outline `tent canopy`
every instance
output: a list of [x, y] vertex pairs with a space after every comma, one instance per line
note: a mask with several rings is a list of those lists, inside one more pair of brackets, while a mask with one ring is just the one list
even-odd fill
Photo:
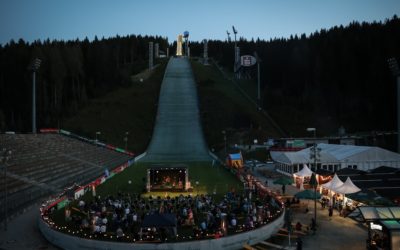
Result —
[[344, 184], [339, 178], [337, 175], [338, 174], [335, 174], [331, 181], [327, 182], [329, 183], [322, 184], [323, 187], [331, 190], [335, 190]]
[[355, 193], [361, 191], [361, 189], [356, 186], [351, 180], [349, 176], [346, 180], [342, 185], [335, 189], [331, 189], [334, 191], [338, 193], [344, 194], [348, 194]]
[[293, 174], [299, 177], [311, 176], [313, 172], [310, 170], [306, 164], [302, 165], [304, 166], [303, 169]]

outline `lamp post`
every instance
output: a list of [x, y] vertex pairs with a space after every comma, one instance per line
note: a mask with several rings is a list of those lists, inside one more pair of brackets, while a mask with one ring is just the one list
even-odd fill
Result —
[[392, 73], [396, 78], [397, 82], [397, 150], [400, 154], [400, 69], [397, 61], [395, 58], [392, 58], [388, 59], [389, 68], [391, 69]]
[[102, 132], [98, 131], [95, 133], [95, 142], [96, 146], [98, 142], [98, 136], [102, 134], [100, 133]]
[[[314, 161], [314, 171], [316, 171], [317, 167], [317, 163], [319, 156], [319, 149], [317, 149], [316, 138], [316, 128], [307, 128], [308, 133], [309, 132], [313, 132], [314, 142], [312, 149], [310, 149], [310, 159], [313, 159]], [[318, 183], [316, 179], [315, 173], [313, 173], [310, 180], [310, 185], [312, 185], [314, 189], [314, 222], [316, 226], [317, 216], [317, 210], [316, 191]], [[315, 233], [315, 228], [314, 231]]]
[[226, 131], [224, 130], [223, 129], [222, 133], [224, 136], [224, 147], [225, 157], [227, 153], [227, 140]]
[[40, 67], [41, 61], [40, 59], [36, 58], [35, 58], [29, 67], [30, 71], [31, 69], [33, 73], [32, 92], [32, 133], [35, 134], [36, 134], [37, 131], [36, 126], [36, 73]]
[[258, 55], [258, 53], [256, 52], [254, 52], [254, 55], [256, 59], [257, 65], [257, 89], [258, 89], [257, 93], [258, 109], [262, 108], [261, 107], [261, 103], [260, 88], [260, 64], [262, 61]]
[[3, 147], [2, 154], [0, 157], [0, 163], [2, 166], [0, 167], [4, 168], [4, 188], [5, 192], [4, 199], [4, 228], [6, 232], [7, 230], [7, 226], [8, 208], [8, 203], [7, 176], [7, 162], [10, 158], [12, 153], [11, 150], [6, 150], [8, 149], [4, 148]]
[[125, 141], [125, 151], [127, 151], [128, 138], [129, 132], [125, 132], [124, 143]]

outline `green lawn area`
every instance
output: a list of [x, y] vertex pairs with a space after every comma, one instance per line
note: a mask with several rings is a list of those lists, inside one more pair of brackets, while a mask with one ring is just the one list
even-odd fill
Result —
[[[240, 193], [243, 189], [243, 185], [230, 171], [220, 166], [211, 166], [210, 162], [198, 162], [194, 163], [190, 163], [186, 164], [189, 170], [189, 179], [192, 185], [193, 189], [191, 192], [183, 192], [184, 195], [192, 194], [193, 195], [205, 193], [210, 194], [216, 193], [215, 198], [220, 199], [225, 194], [233, 188]], [[108, 180], [96, 189], [96, 194], [102, 197], [109, 195], [115, 195], [119, 192], [126, 193], [133, 193], [137, 194], [142, 193], [145, 186], [146, 174], [146, 170], [153, 166], [149, 163], [135, 163], [137, 164], [128, 168], [120, 174], [118, 174]], [[147, 196], [151, 195], [155, 197], [159, 195], [163, 197], [166, 192], [151, 192], [144, 195]], [[91, 194], [89, 194], [84, 199], [91, 199]], [[168, 195], [172, 197], [174, 193], [168, 193]], [[176, 193], [174, 195], [178, 195], [181, 193]], [[197, 181], [199, 184], [195, 185]]]

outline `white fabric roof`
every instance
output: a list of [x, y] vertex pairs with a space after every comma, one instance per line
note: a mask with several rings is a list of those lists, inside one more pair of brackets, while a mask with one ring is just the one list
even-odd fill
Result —
[[331, 189], [334, 191], [338, 193], [345, 194], [349, 194], [358, 192], [362, 189], [360, 189], [351, 181], [350, 177], [347, 177], [346, 181], [342, 185], [335, 189]]
[[[349, 145], [329, 144], [321, 143], [316, 146], [321, 149], [319, 158], [321, 163], [328, 163], [332, 164], [344, 162], [356, 162], [379, 161], [390, 161], [394, 162], [396, 161], [400, 162], [400, 154], [387, 150], [377, 147], [359, 146]], [[271, 156], [274, 161], [290, 165], [295, 164], [300, 164], [309, 163], [313, 161], [313, 159], [310, 159], [310, 147], [296, 152], [271, 152]]]
[[302, 169], [303, 170], [297, 171], [299, 172], [294, 173], [294, 175], [302, 177], [309, 176], [311, 176], [313, 172], [310, 170], [306, 164], [305, 163]]
[[336, 173], [335, 172], [333, 179], [327, 183], [321, 185], [324, 187], [331, 190], [335, 190], [344, 184], [338, 177]]

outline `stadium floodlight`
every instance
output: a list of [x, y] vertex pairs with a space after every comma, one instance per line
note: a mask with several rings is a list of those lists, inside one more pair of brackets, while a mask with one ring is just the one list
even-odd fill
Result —
[[237, 45], [236, 36], [238, 32], [237, 32], [236, 28], [232, 25], [232, 29], [234, 34], [234, 74], [236, 74], [237, 66], [239, 58], [238, 57], [237, 48], [236, 50]]
[[36, 126], [36, 73], [40, 67], [41, 61], [39, 58], [35, 58], [27, 69], [32, 70], [33, 74], [32, 93], [32, 133], [35, 134], [36, 134], [37, 131]]
[[227, 35], [229, 44], [231, 41], [230, 34], [228, 30], [226, 31]]
[[392, 72], [393, 76], [396, 77], [397, 85], [397, 135], [397, 150], [400, 154], [400, 70], [398, 62], [396, 59], [397, 58], [389, 58], [388, 61], [389, 67]]

